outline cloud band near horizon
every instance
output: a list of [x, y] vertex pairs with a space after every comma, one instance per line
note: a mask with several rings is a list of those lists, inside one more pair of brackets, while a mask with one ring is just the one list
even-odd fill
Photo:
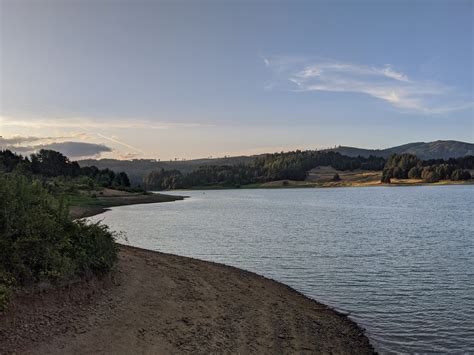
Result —
[[99, 157], [102, 153], [111, 152], [114, 150], [113, 149], [103, 144], [99, 144], [86, 142], [64, 141], [54, 141], [65, 137], [38, 137], [30, 136], [24, 137], [20, 136], [16, 136], [8, 138], [4, 138], [0, 136], [0, 149], [7, 149], [20, 154], [32, 154], [42, 149], [53, 150], [57, 151], [71, 158], [84, 158]]

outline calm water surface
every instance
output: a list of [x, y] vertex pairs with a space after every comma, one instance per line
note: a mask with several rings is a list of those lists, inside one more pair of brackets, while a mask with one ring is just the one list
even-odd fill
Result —
[[430, 187], [402, 187], [315, 189], [243, 190], [173, 192], [190, 196], [188, 200], [168, 203], [119, 207], [92, 219], [103, 219], [112, 229], [126, 232], [129, 245], [223, 263], [246, 269], [283, 282], [311, 297], [345, 312], [350, 312], [350, 317], [367, 329], [367, 334], [379, 352], [474, 352], [474, 227], [473, 218], [474, 186], [434, 186]]

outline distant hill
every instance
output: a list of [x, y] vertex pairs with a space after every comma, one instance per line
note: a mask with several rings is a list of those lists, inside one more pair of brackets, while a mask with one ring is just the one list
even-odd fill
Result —
[[[256, 158], [258, 155], [252, 156], [243, 156], [207, 159], [201, 159], [173, 161], [160, 161], [149, 159], [121, 160], [113, 159], [101, 159], [97, 160], [91, 159], [79, 161], [80, 166], [96, 166], [100, 169], [107, 168], [114, 171], [123, 171], [127, 173], [133, 185], [140, 185], [143, 181], [143, 177], [154, 171], [162, 169], [167, 170], [177, 169], [183, 173], [188, 173], [200, 166], [211, 165], [232, 165], [248, 163]], [[436, 141], [427, 143], [421, 142], [407, 144], [382, 150], [372, 149], [374, 150], [342, 146], [337, 148], [328, 150], [338, 152], [343, 155], [354, 157], [360, 156], [367, 157], [371, 155], [386, 158], [392, 154], [409, 153], [417, 155], [421, 159], [448, 159], [452, 157], [459, 157], [467, 155], [474, 155], [474, 144], [456, 141]]]
[[372, 155], [386, 158], [393, 154], [411, 153], [423, 160], [434, 159], [445, 159], [461, 157], [468, 155], [474, 155], [474, 144], [470, 143], [449, 140], [445, 141], [439, 140], [440, 141], [428, 142], [429, 143], [421, 142], [411, 143], [385, 149], [363, 149], [359, 148], [342, 146], [327, 150], [338, 152], [343, 155], [354, 157], [359, 155], [365, 157]]

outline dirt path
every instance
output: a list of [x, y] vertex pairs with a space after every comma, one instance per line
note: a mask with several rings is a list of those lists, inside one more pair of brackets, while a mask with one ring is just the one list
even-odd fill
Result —
[[284, 285], [238, 269], [182, 257], [126, 247], [122, 247], [118, 267], [111, 280], [89, 282], [29, 295], [18, 296], [10, 310], [0, 318], [0, 353], [12, 352], [45, 354], [86, 353], [130, 354], [213, 353], [279, 353], [372, 353], [373, 349], [359, 327], [345, 317], [307, 298]]

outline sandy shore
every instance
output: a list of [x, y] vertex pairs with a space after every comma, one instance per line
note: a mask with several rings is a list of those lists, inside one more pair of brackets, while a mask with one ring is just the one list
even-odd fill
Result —
[[107, 280], [82, 282], [66, 286], [25, 292], [16, 296], [9, 311], [0, 317], [0, 352], [42, 354], [87, 353], [117, 354], [226, 353], [355, 353], [360, 354], [373, 353], [373, 349], [360, 328], [346, 317], [306, 297], [284, 285], [243, 270], [193, 259], [143, 250], [124, 246], [121, 250], [117, 269]]
[[121, 192], [118, 194], [109, 196], [97, 197], [94, 201], [94, 205], [76, 206], [70, 207], [69, 214], [72, 219], [84, 218], [89, 217], [105, 212], [111, 207], [127, 205], [146, 204], [153, 203], [170, 202], [184, 199], [184, 196], [180, 196], [160, 194], [133, 194], [131, 193]]

